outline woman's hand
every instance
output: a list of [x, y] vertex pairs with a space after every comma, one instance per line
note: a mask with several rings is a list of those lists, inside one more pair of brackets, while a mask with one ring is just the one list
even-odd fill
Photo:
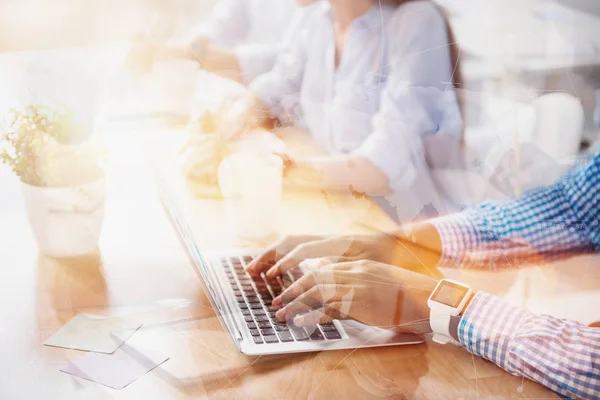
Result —
[[218, 181], [218, 166], [226, 155], [226, 146], [221, 142], [216, 134], [192, 134], [184, 146], [180, 151], [182, 169], [186, 177], [210, 185], [216, 185]]
[[320, 260], [323, 265], [308, 272], [289, 287], [273, 300], [273, 306], [277, 309], [276, 318], [281, 321], [292, 321], [295, 326], [313, 326], [319, 323], [325, 323], [335, 319], [352, 319], [365, 324], [385, 328], [395, 328], [406, 332], [421, 333], [431, 332], [427, 300], [437, 283], [436, 280], [423, 275], [374, 261], [356, 261], [330, 264], [330, 260]]
[[336, 258], [347, 261], [364, 259], [368, 259], [388, 264], [392, 261], [397, 242], [391, 235], [383, 234], [373, 234], [375, 235], [327, 237], [323, 236], [297, 236], [285, 237], [274, 244], [250, 263], [247, 270], [250, 275], [255, 276], [260, 275], [261, 272], [265, 272], [268, 279], [274, 279], [281, 275], [298, 267], [303, 260], [327, 257]]
[[264, 125], [269, 117], [269, 111], [267, 106], [258, 98], [250, 94], [231, 102], [227, 102], [222, 105], [217, 113], [216, 124], [216, 130], [218, 135], [224, 140], [228, 140], [239, 139], [243, 133], [256, 129]]

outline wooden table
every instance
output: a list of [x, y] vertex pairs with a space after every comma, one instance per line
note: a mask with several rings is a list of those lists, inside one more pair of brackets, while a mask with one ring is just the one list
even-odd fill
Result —
[[[306, 398], [387, 398], [412, 399], [557, 398], [554, 394], [534, 383], [512, 376], [490, 363], [474, 357], [459, 348], [428, 343], [413, 346], [351, 350], [270, 357], [249, 358], [238, 354], [216, 317], [196, 271], [189, 261], [162, 208], [151, 172], [145, 160], [145, 144], [165, 135], [153, 136], [146, 130], [131, 131], [127, 129], [107, 136], [111, 161], [108, 171], [109, 192], [104, 227], [98, 251], [89, 256], [71, 260], [50, 259], [38, 253], [27, 219], [17, 179], [4, 167], [0, 168], [0, 241], [2, 245], [0, 255], [0, 339], [2, 343], [0, 374], [0, 399], [188, 399], [206, 397], [247, 399]], [[81, 311], [103, 314], [139, 312], [145, 310], [147, 328], [137, 332], [127, 343], [149, 346], [172, 358], [163, 365], [119, 392], [59, 372], [59, 368], [71, 360], [81, 356], [82, 352], [42, 346], [43, 341]], [[290, 225], [283, 228], [290, 233], [312, 229], [316, 231], [361, 230], [342, 221], [344, 202], [327, 206], [323, 199], [313, 198], [310, 203], [286, 197], [287, 205], [299, 210], [303, 204], [313, 204], [291, 220], [303, 219], [301, 227]], [[203, 246], [238, 246], [226, 230], [211, 225], [219, 222], [222, 205], [219, 200], [193, 199], [200, 220], [206, 224], [195, 231], [204, 233]], [[389, 224], [378, 209], [369, 206], [361, 210], [383, 227]], [[190, 304], [179, 308], [157, 308], [157, 302], [176, 299]], [[324, 224], [322, 212], [328, 210], [337, 215]], [[356, 207], [350, 206], [348, 215], [357, 216]], [[320, 201], [324, 207], [315, 208]]]

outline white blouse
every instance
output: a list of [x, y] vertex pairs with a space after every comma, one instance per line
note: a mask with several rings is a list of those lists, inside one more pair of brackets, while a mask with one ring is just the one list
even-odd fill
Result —
[[342, 58], [337, 69], [335, 65], [335, 40], [332, 27], [332, 17], [329, 2], [318, 3], [319, 11], [313, 13], [302, 33], [290, 51], [280, 56], [274, 69], [253, 82], [250, 88], [270, 106], [273, 116], [278, 116], [285, 112], [297, 115], [318, 142], [332, 154], [352, 154], [364, 157], [385, 173], [394, 192], [409, 189], [417, 177], [424, 159], [422, 137], [442, 134], [460, 139], [462, 128], [462, 121], [452, 80], [453, 68], [451, 60], [446, 21], [440, 10], [430, 1], [409, 2], [399, 7], [380, 7], [377, 3], [366, 15], [354, 20], [346, 39]]

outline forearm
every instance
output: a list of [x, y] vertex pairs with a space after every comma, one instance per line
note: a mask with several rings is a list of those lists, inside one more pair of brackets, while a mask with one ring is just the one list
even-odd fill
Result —
[[440, 278], [443, 276], [437, 268], [441, 258], [442, 252], [442, 243], [437, 229], [432, 225], [426, 222], [416, 224], [400, 230], [393, 234], [393, 237], [396, 242], [392, 264], [403, 268], [422, 273], [435, 278]]
[[525, 377], [537, 382], [566, 397], [585, 399], [600, 398], [600, 330], [584, 326], [578, 322], [554, 318], [546, 315], [540, 316], [513, 306], [496, 297], [480, 292], [475, 296], [466, 310], [458, 326], [458, 338], [462, 346], [471, 353], [491, 361], [512, 374]]
[[231, 51], [212, 44], [208, 38], [202, 37], [198, 37], [188, 44], [169, 44], [159, 47], [156, 53], [156, 59], [159, 61], [166, 61], [182, 59], [186, 59], [196, 61], [205, 70], [227, 78], [239, 81], [242, 75], [242, 70], [237, 55]]
[[490, 255], [505, 255], [507, 250], [511, 250], [506, 265], [523, 258], [540, 257], [556, 258], [581, 252], [600, 249], [600, 237], [597, 233], [600, 216], [600, 178], [600, 153], [591, 163], [576, 169], [553, 185], [534, 189], [524, 194], [521, 198], [498, 202], [488, 202], [451, 217], [447, 221], [435, 222], [436, 226], [441, 233], [445, 258], [461, 265], [468, 261], [477, 264], [478, 260], [465, 260], [465, 252], [484, 251], [486, 257]]
[[333, 156], [306, 158], [294, 160], [294, 166], [289, 170], [288, 181], [293, 184], [312, 188], [335, 191], [349, 191], [360, 196], [364, 194], [371, 196], [382, 195], [389, 193], [388, 179], [381, 170], [364, 158], [345, 155], [340, 156]]
[[182, 59], [194, 59], [194, 52], [190, 46], [186, 45], [179, 45], [167, 44], [162, 46], [157, 50], [156, 57], [157, 61], [166, 61]]
[[200, 62], [201, 67], [205, 70], [235, 81], [240, 81], [242, 76], [242, 70], [238, 58], [234, 52], [214, 45], [208, 45], [204, 54]]

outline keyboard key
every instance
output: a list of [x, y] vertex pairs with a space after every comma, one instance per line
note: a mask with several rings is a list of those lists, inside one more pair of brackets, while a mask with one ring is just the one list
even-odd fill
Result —
[[247, 296], [247, 298], [246, 298], [249, 304], [250, 303], [258, 303], [261, 301], [257, 298], [259, 297], [253, 296]]
[[251, 311], [247, 309], [243, 310], [242, 309], [242, 314], [245, 316], [249, 316], [251, 315]]
[[270, 286], [274, 295], [277, 296], [282, 293], [282, 288], [280, 284], [278, 282], [274, 281], [272, 281]]
[[266, 303], [271, 305], [273, 298], [270, 293], [259, 293], [260, 298]]
[[325, 332], [337, 331], [336, 327], [332, 324], [328, 324], [330, 323], [326, 324], [322, 324], [320, 325], [322, 330]]
[[275, 331], [274, 330], [270, 328], [265, 328], [267, 329], [261, 329], [260, 333], [261, 332], [264, 335], [274, 335], [275, 333]]
[[328, 332], [324, 332], [325, 337], [330, 340], [339, 339], [341, 339], [342, 338], [339, 332], [337, 331], [326, 331]]
[[260, 336], [260, 333], [258, 329], [250, 329], [250, 332], [252, 336]]
[[266, 305], [265, 307], [268, 312], [276, 312], [275, 308], [271, 305], [269, 304], [270, 305]]
[[254, 321], [254, 320], [252, 316], [245, 316], [244, 318], [247, 323], [255, 322]]
[[273, 327], [272, 326], [269, 322], [258, 322], [258, 327], [262, 329], [269, 328]]
[[283, 275], [281, 280], [280, 283], [282, 287], [288, 289], [286, 288], [290, 287], [293, 282], [293, 281], [289, 276], [285, 275]]
[[243, 303], [245, 304], [238, 303], [238, 306], [241, 308], [239, 309], [245, 310], [243, 309], [248, 309], [248, 308], [247, 304]]
[[256, 324], [252, 322], [253, 323], [247, 323], [248, 328], [251, 329], [257, 329], [257, 328]]
[[294, 340], [290, 332], [288, 331], [284, 331], [282, 332], [278, 332], [279, 337], [282, 342], [290, 342], [294, 341]]
[[263, 283], [256, 283], [255, 286], [256, 286], [256, 290], [260, 293], [268, 292], [268, 290], [267, 286]]
[[261, 297], [261, 298], [266, 305], [271, 305], [273, 300], [273, 297], [270, 292], [264, 293], [259, 292], [259, 297]]
[[253, 339], [255, 344], [262, 344], [263, 342], [262, 338], [259, 336], [254, 336]]
[[278, 343], [278, 337], [275, 335], [270, 335], [268, 336], [264, 336], [264, 339], [266, 343]]
[[284, 332], [289, 331], [289, 327], [286, 325], [274, 325], [275, 330], [279, 332]]
[[292, 330], [291, 330], [295, 338], [299, 341], [304, 341], [309, 339], [309, 337], [305, 331], [303, 329], [299, 328], [292, 328]]
[[315, 329], [310, 335], [310, 339], [314, 341], [317, 341], [324, 340], [324, 338], [320, 331], [315, 326], [314, 330]]
[[262, 309], [262, 305], [259, 303], [251, 303], [250, 306], [250, 308], [254, 310], [258, 309]]
[[254, 309], [256, 310], [252, 310], [253, 314], [253, 315], [258, 316], [266, 316], [265, 311], [261, 309]]
[[256, 321], [259, 322], [268, 322], [269, 320], [269, 318], [265, 315], [258, 315], [260, 316], [256, 316]]
[[240, 304], [245, 304], [246, 301], [245, 300], [243, 297], [240, 297], [236, 296], [236, 301]]
[[244, 262], [244, 263], [248, 264], [249, 263], [253, 260], [253, 258], [249, 256], [246, 256], [242, 257], [242, 258]]

